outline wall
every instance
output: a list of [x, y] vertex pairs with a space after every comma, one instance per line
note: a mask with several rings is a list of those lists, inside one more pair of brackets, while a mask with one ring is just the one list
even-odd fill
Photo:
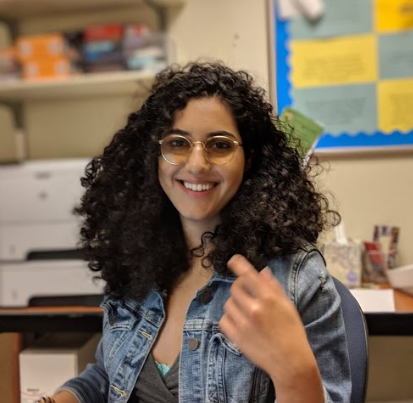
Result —
[[[401, 265], [413, 263], [413, 207], [413, 151], [396, 153], [355, 155], [345, 154], [340, 156], [318, 157], [326, 169], [319, 181], [331, 192], [342, 216], [348, 236], [356, 239], [371, 240], [373, 235], [373, 227], [376, 223], [400, 226], [399, 252]], [[332, 234], [328, 234], [326, 238], [331, 238]]]
[[222, 60], [233, 67], [245, 69], [252, 73], [260, 85], [269, 90], [269, 62], [268, 55], [269, 39], [267, 33], [267, 0], [189, 0], [183, 9], [170, 15], [171, 22], [169, 30], [170, 35], [177, 44], [177, 62], [182, 63], [204, 57]]

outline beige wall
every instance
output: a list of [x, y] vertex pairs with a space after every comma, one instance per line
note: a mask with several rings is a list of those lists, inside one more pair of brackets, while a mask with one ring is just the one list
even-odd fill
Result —
[[400, 226], [399, 250], [400, 265], [413, 264], [413, 151], [382, 154], [378, 153], [362, 154], [351, 154], [320, 156], [320, 160], [326, 169], [320, 178], [323, 185], [331, 191], [338, 209], [342, 216], [348, 237], [364, 240], [371, 240], [373, 235], [373, 225], [378, 224]]
[[215, 58], [223, 61], [235, 68], [247, 69], [267, 91], [269, 87], [268, 81], [269, 73], [267, 19], [267, 0], [189, 0], [182, 9], [172, 14], [171, 23], [169, 29], [169, 33], [177, 45], [176, 50], [177, 61], [181, 63], [200, 58]]

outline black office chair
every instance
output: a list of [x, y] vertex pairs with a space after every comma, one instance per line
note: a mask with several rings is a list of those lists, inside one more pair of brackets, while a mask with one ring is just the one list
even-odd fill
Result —
[[341, 298], [341, 304], [345, 325], [348, 344], [349, 355], [351, 371], [352, 387], [351, 403], [364, 403], [366, 397], [367, 381], [368, 359], [368, 332], [367, 327], [363, 313], [356, 299], [351, 293], [348, 288], [335, 278], [333, 278], [337, 290]]

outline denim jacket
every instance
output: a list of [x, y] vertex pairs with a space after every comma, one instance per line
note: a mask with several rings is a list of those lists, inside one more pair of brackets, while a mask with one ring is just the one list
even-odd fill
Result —
[[[223, 312], [223, 306], [229, 295], [230, 288], [235, 278], [214, 273], [206, 287], [197, 292], [188, 309], [184, 326], [179, 369], [179, 403], [263, 403], [268, 401], [271, 382], [269, 376], [247, 359], [239, 350], [220, 330], [218, 325]], [[102, 303], [104, 313], [102, 338], [97, 349], [95, 364], [89, 364], [83, 373], [63, 385], [59, 390], [70, 390], [81, 403], [127, 403], [145, 361], [152, 348], [165, 317], [164, 304], [160, 292], [153, 291], [140, 303], [131, 299], [117, 300], [107, 295]], [[299, 311], [309, 342], [317, 360], [321, 374], [325, 393], [325, 402], [350, 402], [351, 384], [347, 345], [339, 298], [331, 277], [326, 270], [324, 260], [317, 249], [310, 247], [295, 254], [282, 257], [269, 262], [269, 267]]]

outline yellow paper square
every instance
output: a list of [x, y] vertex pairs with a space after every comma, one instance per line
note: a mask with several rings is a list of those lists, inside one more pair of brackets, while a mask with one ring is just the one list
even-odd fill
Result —
[[413, 126], [413, 79], [403, 79], [399, 80], [389, 80], [383, 81], [378, 84], [378, 103], [379, 129], [384, 132], [391, 132], [395, 130], [399, 130], [403, 132], [410, 131]]
[[398, 31], [408, 29], [413, 29], [413, 0], [376, 0], [376, 4], [377, 8], [376, 13], [377, 22], [376, 23], [378, 32], [383, 32]]
[[373, 35], [359, 35], [347, 37], [328, 39], [291, 41], [291, 64], [292, 72], [291, 77], [292, 83], [295, 88], [300, 88], [316, 86], [337, 85], [370, 82], [377, 80], [377, 38]]

